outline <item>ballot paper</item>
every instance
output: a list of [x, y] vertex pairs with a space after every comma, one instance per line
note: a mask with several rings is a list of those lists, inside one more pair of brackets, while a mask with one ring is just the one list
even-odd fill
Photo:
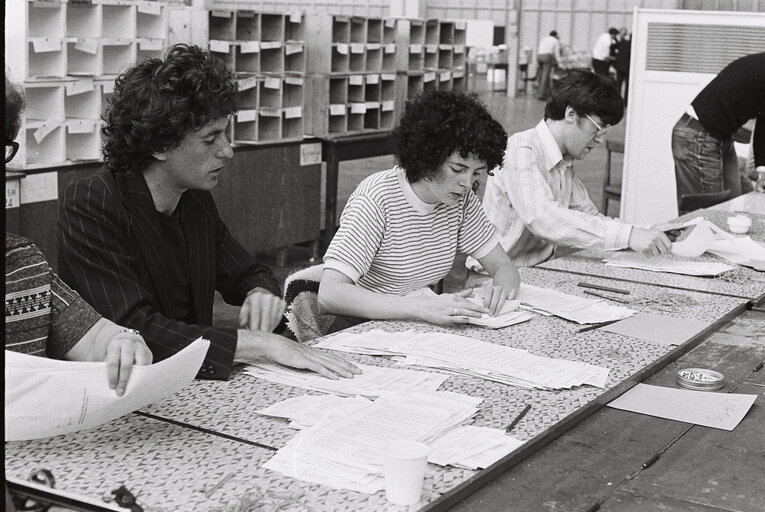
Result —
[[632, 317], [599, 328], [600, 330], [631, 337], [663, 345], [679, 345], [689, 340], [711, 326], [714, 322], [698, 320], [693, 318], [683, 318], [653, 313], [640, 312]]
[[259, 363], [251, 363], [246, 366], [244, 372], [247, 375], [282, 384], [321, 392], [347, 396], [359, 395], [369, 397], [375, 397], [386, 391], [434, 391], [447, 379], [448, 375], [405, 369], [380, 367], [368, 365], [356, 364], [362, 371], [362, 375], [356, 375], [352, 378], [329, 379], [312, 371], [289, 368], [272, 363], [263, 361]]
[[609, 266], [632, 268], [652, 271], [672, 273], [695, 276], [716, 276], [724, 272], [735, 269], [735, 267], [724, 263], [716, 262], [705, 262], [683, 261], [676, 260], [663, 256], [650, 256], [645, 254], [632, 252], [626, 252], [613, 255], [603, 260]]
[[600, 299], [591, 299], [534, 286], [522, 283], [517, 298], [521, 303], [522, 308], [543, 314], [553, 315], [582, 324], [610, 322], [623, 319], [632, 315], [636, 312], [629, 308], [612, 305]]
[[354, 353], [401, 356], [395, 359], [402, 364], [439, 369], [470, 375], [511, 385], [527, 388], [554, 389], [565, 389], [584, 384], [605, 387], [609, 373], [608, 369], [581, 362], [550, 358], [531, 354], [525, 350], [507, 347], [462, 336], [444, 333], [418, 333], [411, 331], [391, 333], [380, 330], [374, 330], [364, 333], [340, 333], [322, 340], [316, 346], [321, 348]]
[[701, 222], [689, 227], [689, 232], [685, 239], [673, 243], [671, 251], [673, 255], [690, 258], [694, 258], [703, 254], [715, 242], [715, 234], [710, 227], [708, 222]]
[[[533, 315], [525, 311], [517, 311], [520, 305], [520, 301], [506, 301], [500, 313], [494, 316], [484, 314], [479, 318], [468, 317], [467, 323], [474, 325], [497, 329], [524, 322], [532, 319]], [[438, 295], [427, 287], [413, 291], [406, 295], [408, 297], [434, 297]], [[484, 305], [484, 299], [479, 295], [468, 298], [469, 301], [482, 306]]]
[[523, 441], [507, 435], [504, 430], [469, 425], [452, 429], [431, 443], [428, 458], [429, 462], [443, 466], [451, 465], [473, 470], [486, 468], [503, 457], [522, 445]]
[[432, 392], [428, 393], [388, 393], [366, 406], [346, 415], [322, 422], [299, 433], [267, 463], [263, 467], [302, 480], [367, 493], [377, 492], [383, 487], [382, 472], [383, 448], [388, 442], [396, 440], [414, 440], [427, 443], [432, 442], [446, 432], [469, 421], [477, 412], [481, 399], [450, 392]]
[[741, 394], [688, 390], [641, 384], [637, 385], [607, 405], [613, 408], [725, 430], [733, 430], [740, 422], [753, 404], [758, 395]]
[[193, 380], [201, 366], [208, 349], [210, 341], [200, 338], [170, 358], [148, 366], [134, 366], [124, 394], [121, 398], [108, 385], [106, 363], [63, 361], [28, 355], [5, 350], [5, 441], [12, 441], [34, 439], [75, 432], [105, 423], [155, 402], [180, 390]]
[[305, 395], [287, 399], [255, 412], [262, 415], [290, 419], [289, 427], [299, 429], [308, 428], [323, 421], [330, 420], [350, 414], [361, 408], [368, 406], [372, 402], [364, 397], [352, 397], [346, 398], [334, 395]]

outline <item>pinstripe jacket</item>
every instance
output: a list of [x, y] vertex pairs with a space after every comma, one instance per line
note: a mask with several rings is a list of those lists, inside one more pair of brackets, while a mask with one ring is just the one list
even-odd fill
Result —
[[228, 304], [241, 305], [248, 291], [260, 286], [279, 296], [279, 287], [269, 268], [255, 262], [247, 252], [232, 236], [219, 216], [210, 192], [189, 190], [182, 195], [178, 205], [182, 207], [181, 227], [186, 240], [193, 308], [198, 324], [192, 325], [164, 316], [172, 303], [168, 279], [168, 267], [173, 264], [173, 250], [160, 235], [159, 222], [150, 192], [142, 174], [114, 174], [106, 169], [92, 176], [75, 181], [68, 186], [62, 199], [58, 227], [59, 275], [100, 313], [114, 322], [140, 331], [157, 361], [168, 358], [202, 335], [212, 343], [198, 376], [205, 378], [226, 379], [230, 373], [237, 341], [236, 329], [212, 327], [214, 293], [217, 288]]

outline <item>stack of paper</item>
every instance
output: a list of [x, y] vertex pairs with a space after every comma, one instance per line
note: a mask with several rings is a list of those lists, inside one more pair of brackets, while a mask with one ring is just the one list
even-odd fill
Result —
[[367, 493], [377, 492], [383, 487], [382, 470], [383, 449], [388, 442], [396, 440], [414, 440], [429, 443], [447, 431], [466, 422], [476, 414], [480, 399], [448, 392], [386, 394], [367, 406], [345, 415], [324, 421], [299, 433], [263, 467], [298, 479], [344, 489]]
[[428, 461], [442, 466], [450, 465], [462, 467], [473, 470], [485, 468], [489, 466], [522, 445], [524, 442], [509, 436], [502, 430], [469, 425], [456, 428], [449, 431], [430, 444], [430, 449]]
[[[512, 300], [505, 303], [501, 312], [495, 316], [491, 316], [487, 314], [483, 314], [480, 318], [469, 318], [468, 323], [481, 326], [497, 329], [524, 322], [532, 319], [533, 315], [525, 311], [518, 311], [520, 304], [520, 300]], [[483, 305], [483, 300], [479, 298], [469, 300]]]
[[[733, 236], [709, 221], [701, 217], [697, 217], [684, 224], [691, 227], [692, 231], [683, 242], [673, 244], [673, 254], [687, 255], [697, 256], [706, 251], [740, 265], [750, 266], [758, 269], [765, 265], [765, 248], [747, 236]], [[676, 246], [679, 246], [679, 254]]]
[[682, 261], [674, 260], [664, 256], [650, 256], [642, 253], [628, 252], [614, 255], [604, 260], [607, 265], [619, 267], [634, 268], [645, 270], [696, 276], [715, 276], [727, 271], [731, 270], [735, 267], [722, 263], [714, 262], [702, 262]]
[[371, 400], [361, 397], [353, 397], [345, 398], [334, 395], [304, 395], [285, 400], [255, 412], [262, 415], [289, 419], [291, 428], [299, 429], [308, 428], [321, 422], [346, 416], [370, 404]]
[[520, 288], [518, 298], [521, 302], [521, 307], [543, 314], [548, 314], [556, 316], [582, 324], [609, 322], [623, 319], [633, 315], [635, 311], [628, 308], [611, 305], [600, 299], [590, 299], [564, 293], [549, 289], [529, 285], [524, 283]]
[[108, 385], [106, 362], [85, 362], [63, 361], [28, 355], [5, 350], [5, 441], [33, 439], [75, 432], [102, 424], [155, 402], [180, 390], [192, 381], [201, 366], [209, 347], [210, 341], [199, 338], [170, 358], [148, 366], [134, 366], [124, 394], [120, 398]]
[[320, 342], [315, 346], [339, 351], [381, 355], [404, 356], [397, 359], [403, 364], [442, 369], [475, 376], [525, 388], [564, 389], [584, 384], [604, 387], [610, 370], [585, 363], [544, 357], [530, 354], [524, 350], [506, 347], [461, 336], [443, 333], [417, 333], [410, 331], [399, 333], [388, 333], [379, 329], [365, 333], [341, 333]]
[[311, 371], [291, 368], [264, 361], [248, 364], [245, 368], [245, 374], [280, 384], [344, 396], [360, 395], [370, 397], [375, 397], [386, 391], [434, 391], [449, 377], [440, 374], [411, 370], [379, 367], [360, 364], [356, 365], [362, 370], [362, 374], [349, 379], [341, 378], [337, 380], [332, 380]]

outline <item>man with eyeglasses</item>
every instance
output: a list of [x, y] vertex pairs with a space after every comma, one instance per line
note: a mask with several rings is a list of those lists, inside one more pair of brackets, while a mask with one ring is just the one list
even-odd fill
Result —
[[[584, 185], [574, 172], [573, 161], [584, 159], [596, 145], [602, 143], [610, 127], [621, 120], [624, 112], [623, 100], [608, 79], [586, 71], [573, 71], [559, 82], [546, 106], [545, 117], [537, 126], [509, 137], [503, 166], [488, 178], [483, 203], [488, 217], [496, 229], [502, 245], [516, 266], [534, 266], [552, 257], [557, 246], [600, 247], [607, 249], [630, 248], [653, 255], [667, 254], [671, 249], [671, 241], [660, 230], [640, 228], [600, 214], [588, 195]], [[484, 273], [477, 261], [468, 259], [467, 267], [479, 273]]]

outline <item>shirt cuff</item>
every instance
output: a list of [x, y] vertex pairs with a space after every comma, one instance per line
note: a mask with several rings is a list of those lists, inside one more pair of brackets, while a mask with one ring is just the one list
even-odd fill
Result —
[[489, 241], [485, 243], [482, 247], [470, 254], [471, 257], [477, 260], [482, 258], [490, 253], [499, 243], [498, 237], [495, 232], [492, 236]]
[[633, 225], [619, 221], [615, 219], [608, 223], [604, 244], [604, 249], [610, 250], [617, 249], [623, 249], [629, 247], [629, 240]]
[[330, 259], [325, 261], [324, 266], [325, 269], [332, 269], [337, 271], [343, 274], [347, 277], [351, 279], [356, 284], [362, 275], [357, 271], [349, 264], [339, 260], [334, 259]]

